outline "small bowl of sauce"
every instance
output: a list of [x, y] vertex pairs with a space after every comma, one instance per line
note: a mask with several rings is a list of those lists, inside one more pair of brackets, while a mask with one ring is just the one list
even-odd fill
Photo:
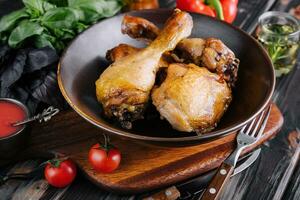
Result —
[[0, 159], [4, 159], [12, 157], [14, 155], [25, 147], [28, 136], [27, 125], [25, 124], [17, 126], [14, 126], [15, 123], [25, 120], [29, 117], [29, 112], [26, 106], [20, 102], [16, 100], [8, 98], [0, 98]]

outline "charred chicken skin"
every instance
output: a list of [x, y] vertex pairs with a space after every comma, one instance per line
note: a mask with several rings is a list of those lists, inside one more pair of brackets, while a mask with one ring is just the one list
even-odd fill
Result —
[[128, 55], [117, 60], [108, 67], [100, 76], [96, 83], [96, 95], [98, 100], [102, 105], [106, 116], [117, 119], [124, 128], [131, 128], [131, 121], [142, 118], [145, 107], [149, 99], [150, 92], [153, 87], [158, 69], [159, 69], [158, 64], [163, 53], [174, 49], [179, 42], [190, 35], [193, 24], [191, 16], [187, 13], [179, 10], [175, 10], [172, 16], [167, 21], [164, 27], [153, 42], [151, 42], [149, 46], [133, 54]]
[[232, 99], [231, 90], [225, 82], [220, 82], [218, 75], [209, 71], [203, 67], [199, 67], [193, 64], [176, 64], [178, 63], [169, 65], [167, 72], [167, 76], [163, 83], [158, 87], [154, 88], [152, 94], [152, 101], [163, 118], [165, 118], [171, 124], [173, 128], [180, 131], [189, 132], [205, 133], [213, 129], [224, 113]]

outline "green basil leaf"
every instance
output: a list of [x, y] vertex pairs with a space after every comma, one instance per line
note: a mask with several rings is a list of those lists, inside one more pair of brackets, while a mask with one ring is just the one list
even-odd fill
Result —
[[56, 40], [55, 37], [52, 36], [45, 33], [40, 34], [42, 35], [37, 35], [35, 39], [35, 47], [40, 48], [42, 48], [48, 46], [54, 48], [53, 44], [57, 41]]
[[41, 23], [48, 28], [53, 30], [55, 29], [59, 29], [63, 28], [70, 29], [75, 26], [78, 21], [82, 18], [82, 12], [76, 9], [65, 7], [60, 7], [58, 8], [47, 11], [41, 19]]
[[87, 24], [92, 24], [99, 20], [101, 18], [97, 12], [93, 10], [86, 8], [81, 8], [79, 9], [83, 10], [84, 15], [84, 19], [83, 22]]
[[123, 5], [123, 3], [119, 1], [106, 0], [106, 5], [107, 6], [103, 7], [103, 11], [102, 16], [105, 17], [110, 17], [114, 15], [121, 10], [121, 9]]
[[84, 4], [89, 2], [89, 0], [68, 0], [68, 6], [72, 7]]
[[9, 31], [13, 29], [20, 20], [25, 18], [29, 18], [29, 17], [28, 13], [27, 13], [25, 8], [18, 10], [11, 13], [2, 17], [0, 21], [0, 33], [5, 31]]
[[79, 21], [76, 25], [75, 30], [76, 28], [77, 33], [79, 33], [83, 31], [88, 28], [88, 25], [86, 25], [80, 22]]
[[44, 0], [23, 0], [23, 2], [25, 6], [26, 7], [28, 12], [30, 13], [32, 18], [35, 18], [40, 16], [46, 12], [47, 11], [56, 7], [56, 6]]
[[45, 12], [51, 9], [56, 8], [56, 5], [51, 4], [45, 1], [43, 2], [43, 6], [44, 12]]
[[61, 40], [65, 40], [72, 39], [76, 36], [75, 35], [74, 31], [69, 29], [64, 29], [64, 28], [62, 29], [55, 29], [53, 30], [56, 37], [60, 39]]
[[27, 8], [27, 13], [30, 15], [31, 19], [31, 20], [35, 20], [39, 18], [41, 14], [40, 13], [38, 10], [28, 9]]
[[44, 29], [36, 22], [32, 22], [28, 20], [24, 20], [13, 30], [9, 37], [8, 42], [8, 43], [11, 47], [16, 48], [21, 42], [30, 37], [36, 35], [40, 35], [43, 31]]
[[69, 6], [72, 7], [77, 8], [82, 10], [84, 14], [84, 22], [87, 23], [93, 23], [104, 17], [109, 17], [114, 15], [121, 9], [123, 4], [122, 5], [121, 1], [115, 0], [68, 0]]
[[66, 46], [65, 45], [62, 41], [56, 40], [56, 43], [55, 41], [54, 46], [58, 53], [59, 52], [60, 52], [64, 50]]

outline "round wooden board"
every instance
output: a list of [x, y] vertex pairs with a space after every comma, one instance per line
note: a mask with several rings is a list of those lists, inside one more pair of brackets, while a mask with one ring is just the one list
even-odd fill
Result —
[[[48, 123], [36, 124], [32, 127], [31, 136], [27, 149], [23, 150], [12, 161], [0, 160], [0, 165], [22, 159], [46, 157], [53, 155], [53, 152], [65, 154], [70, 157], [75, 161], [86, 177], [99, 186], [108, 190], [120, 193], [138, 193], [171, 185], [209, 171], [218, 167], [223, 160], [228, 156], [235, 146], [235, 133], [226, 136], [221, 138], [194, 146], [176, 148], [158, 147], [144, 145], [128, 140], [124, 140], [117, 138], [111, 138], [113, 144], [121, 150], [122, 154], [122, 159], [120, 167], [114, 172], [109, 174], [98, 173], [93, 170], [87, 159], [89, 148], [96, 143], [98, 138], [102, 139], [102, 131], [87, 122], [73, 111], [69, 110], [61, 113]], [[244, 154], [252, 150], [275, 135], [280, 129], [283, 123], [283, 117], [277, 106], [273, 104], [268, 122], [264, 133], [261, 139], [253, 146], [245, 150]]]
[[[235, 133], [227, 136], [195, 146], [177, 148], [155, 147], [148, 146], [116, 138], [112, 138], [113, 144], [121, 150], [122, 154], [122, 161], [120, 166], [115, 172], [108, 174], [98, 173], [93, 170], [87, 159], [88, 151], [92, 144], [97, 142], [96, 138], [94, 137], [59, 148], [56, 148], [56, 151], [69, 155], [79, 166], [89, 179], [101, 187], [115, 192], [124, 193], [138, 193], [173, 184], [177, 182], [182, 181], [210, 170], [218, 167], [223, 160], [228, 156], [235, 146]], [[281, 113], [277, 106], [273, 104], [268, 122], [264, 134], [258, 143], [245, 150], [245, 153], [250, 151], [276, 134], [280, 129], [283, 123], [283, 118]], [[64, 132], [69, 132], [74, 128], [68, 127]], [[96, 129], [97, 131], [98, 134], [100, 129]]]

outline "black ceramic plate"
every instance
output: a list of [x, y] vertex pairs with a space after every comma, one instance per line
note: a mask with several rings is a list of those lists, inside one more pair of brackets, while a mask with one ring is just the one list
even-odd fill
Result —
[[[124, 15], [119, 15], [102, 21], [94, 25], [77, 37], [65, 51], [60, 61], [58, 72], [58, 79], [60, 88], [64, 96], [73, 109], [77, 112], [89, 122], [111, 134], [146, 142], [162, 145], [183, 145], [196, 144], [206, 139], [210, 139], [230, 133], [240, 128], [252, 119], [264, 109], [270, 100], [275, 84], [275, 80], [274, 71], [270, 60], [260, 44], [254, 39], [239, 29], [225, 23], [206, 16], [196, 14], [192, 14], [194, 25], [191, 37], [203, 37], [201, 38], [213, 37], [220, 38], [225, 44], [231, 48], [240, 60], [240, 65], [237, 86], [233, 92], [233, 100], [228, 110], [221, 120], [216, 129], [209, 133], [199, 136], [193, 133], [181, 133], [175, 130], [165, 121], [159, 119], [159, 118], [137, 121], [134, 125], [132, 130], [126, 130], [121, 128], [117, 125], [103, 117], [101, 105], [97, 102], [95, 94], [95, 82], [101, 73], [108, 65], [105, 59], [106, 51], [116, 46], [121, 43], [125, 43], [140, 47], [145, 44], [129, 38], [128, 36], [121, 33], [121, 22]], [[129, 13], [130, 15], [139, 16], [147, 19], [162, 27], [167, 18], [171, 15], [172, 10], [150, 10], [133, 12]]]

